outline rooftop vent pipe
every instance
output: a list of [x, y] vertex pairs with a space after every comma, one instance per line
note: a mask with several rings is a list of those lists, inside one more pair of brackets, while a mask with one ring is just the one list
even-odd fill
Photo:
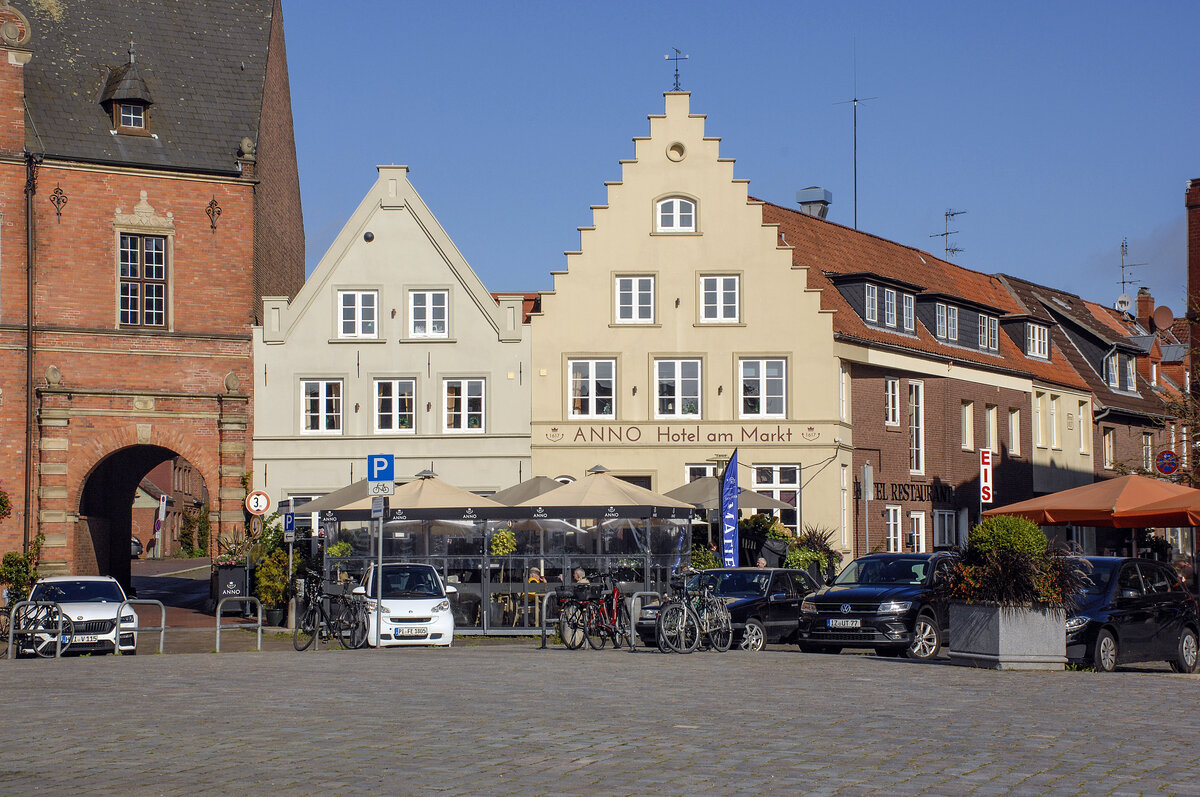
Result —
[[827, 216], [828, 208], [832, 201], [832, 195], [830, 191], [819, 187], [810, 187], [796, 192], [796, 201], [801, 207], [801, 212], [812, 217], [823, 219]]

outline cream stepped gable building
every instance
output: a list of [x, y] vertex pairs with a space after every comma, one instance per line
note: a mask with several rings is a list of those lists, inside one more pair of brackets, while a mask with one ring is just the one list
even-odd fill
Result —
[[608, 204], [593, 208], [594, 226], [581, 229], [581, 251], [568, 253], [568, 271], [555, 272], [554, 292], [543, 295], [541, 314], [533, 316], [532, 445], [534, 472], [554, 477], [579, 477], [596, 463], [649, 488], [664, 492], [715, 469], [714, 460], [738, 450], [740, 486], [802, 504], [802, 518], [785, 512], [784, 522], [841, 529], [839, 474], [851, 463], [849, 425], [842, 416], [830, 313], [821, 310], [818, 291], [807, 290], [806, 268], [795, 267], [776, 225], [764, 224], [761, 203], [748, 199], [747, 181], [734, 179], [732, 160], [719, 157], [717, 139], [705, 136], [705, 116], [689, 114], [689, 93], [666, 93], [666, 114], [650, 117], [650, 136], [635, 139], [635, 159], [622, 162], [622, 181], [608, 184]]
[[523, 295], [494, 297], [489, 294], [408, 180], [405, 166], [381, 166], [375, 183], [293, 302], [280, 298], [264, 298], [264, 326], [255, 328], [254, 487], [265, 490], [275, 499], [319, 496], [366, 477], [366, 457], [378, 453], [395, 454], [397, 480], [405, 481], [431, 465], [440, 477], [463, 488], [484, 493], [504, 488], [530, 477], [529, 326], [523, 323]]

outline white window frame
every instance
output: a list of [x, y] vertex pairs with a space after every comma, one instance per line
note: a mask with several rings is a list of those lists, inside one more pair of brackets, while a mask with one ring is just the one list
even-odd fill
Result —
[[[442, 429], [444, 433], [461, 434], [480, 434], [486, 432], [486, 378], [449, 377], [442, 380]], [[457, 409], [453, 409], [450, 391], [452, 385], [457, 385], [460, 389], [458, 400], [462, 406]], [[473, 400], [478, 400], [477, 409], [471, 406]], [[471, 426], [472, 420], [477, 420], [477, 426]], [[455, 419], [459, 421], [460, 426], [453, 423]], [[478, 385], [478, 391], [473, 390]]]
[[936, 322], [935, 329], [935, 333], [938, 338], [947, 339], [947, 305], [943, 303], [937, 303], [935, 307]]
[[[295, 514], [294, 523], [296, 529], [311, 529], [319, 527], [319, 513], [309, 513]], [[289, 501], [292, 510], [302, 505], [324, 497], [325, 493], [313, 493], [293, 494], [289, 493], [285, 500]]]
[[1102, 446], [1103, 468], [1111, 470], [1115, 463], [1115, 428], [1109, 427], [1103, 429], [1102, 436]]
[[1091, 420], [1090, 403], [1086, 401], [1078, 401], [1078, 422], [1080, 441], [1080, 453], [1084, 455], [1091, 455]]
[[900, 426], [900, 379], [893, 377], [886, 377], [884, 381], [885, 413], [885, 425], [896, 427]]
[[[755, 481], [754, 490], [757, 494], [765, 495], [796, 506], [800, 492], [800, 481], [801, 469], [798, 464], [755, 464], [753, 468]], [[782, 524], [791, 531], [793, 535], [798, 534], [799, 514], [797, 510], [788, 510], [790, 517], [783, 517], [784, 510], [773, 510], [767, 513], [779, 519]], [[788, 475], [793, 475], [792, 479], [784, 479]]]
[[[375, 432], [381, 434], [415, 434], [416, 401], [415, 390], [417, 380], [410, 378], [374, 379], [373, 401], [373, 420]], [[402, 411], [401, 391], [406, 385], [408, 389], [409, 409], [407, 413]], [[391, 407], [387, 414], [389, 425], [384, 427], [380, 422], [384, 413], [383, 406], [385, 401], [390, 401]], [[391, 395], [384, 398], [381, 389], [382, 385], [388, 385]], [[407, 418], [409, 424], [406, 428], [400, 424]]]
[[946, 305], [947, 331], [946, 338], [949, 340], [958, 341], [958, 308], [952, 305]]
[[1119, 389], [1119, 358], [1117, 353], [1113, 352], [1106, 357], [1105, 362], [1105, 368], [1106, 372], [1105, 377], [1107, 383], [1110, 388]]
[[896, 290], [889, 288], [884, 288], [884, 322], [886, 326], [892, 327], [896, 327], [897, 321]]
[[337, 294], [338, 300], [338, 339], [378, 339], [378, 290], [338, 290]]
[[[739, 360], [739, 418], [785, 418], [787, 411], [787, 360], [783, 358], [744, 358]], [[760, 411], [756, 413], [746, 411], [747, 398], [758, 398], [760, 403]], [[767, 376], [768, 364], [779, 363], [781, 374], [777, 379]], [[759, 373], [757, 377], [747, 377], [746, 366], [757, 363]], [[757, 395], [748, 395], [746, 390], [748, 379], [756, 382]], [[781, 393], [777, 394], [769, 391], [771, 381], [779, 381]], [[780, 409], [775, 412], [769, 411], [768, 406], [772, 399], [778, 399]]]
[[961, 404], [961, 449], [968, 451], [974, 450], [974, 401], [963, 400]]
[[884, 509], [885, 521], [885, 532], [886, 550], [890, 553], [899, 553], [903, 551], [902, 508], [897, 505], [886, 505]]
[[922, 553], [926, 552], [926, 542], [925, 538], [926, 526], [926, 513], [922, 510], [914, 510], [909, 512], [910, 530], [909, 534], [910, 542], [913, 552], [918, 553]]
[[[656, 281], [654, 275], [617, 275], [614, 280], [614, 324], [642, 325], [655, 323], [656, 289]], [[630, 316], [626, 319], [622, 314], [627, 308]]]
[[[597, 359], [576, 359], [568, 360], [566, 393], [568, 402], [568, 417], [575, 419], [604, 419], [611, 420], [616, 418], [617, 378], [616, 359], [599, 358]], [[610, 383], [609, 393], [605, 396], [597, 396], [597, 388], [603, 378], [599, 373], [601, 366], [606, 366]], [[610, 412], [601, 412], [596, 409], [606, 397], [609, 401]], [[586, 393], [576, 394], [576, 385], [586, 387]], [[577, 411], [576, 404], [577, 399], [583, 402], [583, 408]], [[582, 368], [578, 378], [576, 376], [577, 365]]]
[[1146, 432], [1142, 432], [1142, 450], [1143, 468], [1148, 471], [1154, 469], [1154, 437], [1152, 433]]
[[658, 201], [655, 208], [655, 228], [658, 233], [689, 233], [696, 232], [697, 204], [694, 200], [680, 196], [671, 196]]
[[1009, 431], [1009, 455], [1018, 457], [1021, 456], [1021, 435], [1020, 420], [1021, 410], [1018, 408], [1010, 408], [1008, 413]]
[[1059, 406], [1061, 396], [1053, 394], [1049, 395], [1049, 417], [1050, 447], [1055, 450], [1061, 450], [1061, 438], [1059, 426], [1060, 419]]
[[[705, 275], [700, 277], [701, 305], [701, 323], [740, 323], [740, 275]], [[732, 302], [728, 301], [729, 293], [732, 293]], [[708, 299], [712, 296], [711, 305]]]
[[850, 381], [849, 372], [849, 365], [844, 362], [839, 362], [839, 418], [843, 421], [850, 421], [849, 410], [850, 405], [849, 400]]
[[703, 477], [717, 477], [720, 475], [717, 470], [717, 465], [710, 463], [690, 463], [684, 465], [685, 484], [689, 483]]
[[117, 124], [118, 130], [123, 129], [142, 131], [146, 130], [146, 107], [140, 103], [118, 102]]
[[1136, 370], [1135, 361], [1133, 357], [1126, 358], [1126, 389], [1132, 392], [1136, 392], [1137, 388], [1136, 381]]
[[1048, 431], [1044, 425], [1046, 413], [1042, 405], [1045, 403], [1047, 394], [1043, 391], [1035, 391], [1033, 397], [1033, 424], [1034, 446], [1040, 448], [1046, 448], [1049, 435]]
[[993, 453], [998, 453], [999, 439], [998, 414], [998, 407], [994, 405], [985, 405], [985, 448]]
[[904, 331], [915, 331], [915, 317], [914, 296], [906, 293], [902, 295], [902, 320]]
[[877, 288], [874, 284], [866, 283], [864, 287], [864, 320], [874, 323], [878, 323], [878, 305]]
[[[689, 419], [698, 420], [702, 418], [703, 372], [703, 364], [699, 358], [683, 358], [681, 359], [655, 359], [654, 364], [654, 377], [655, 391], [654, 402], [655, 418], [660, 419]], [[662, 408], [663, 400], [672, 398], [663, 393], [664, 384], [673, 383], [675, 388], [674, 397], [675, 407], [674, 411], [664, 412]], [[695, 365], [695, 376], [683, 376], [685, 366]], [[690, 402], [695, 410], [687, 413], [686, 409]], [[670, 373], [664, 374], [664, 369], [669, 369]]]
[[[409, 316], [409, 338], [449, 338], [449, 292], [445, 290], [411, 290], [409, 294], [408, 304]], [[441, 297], [441, 319], [438, 318], [438, 307], [434, 297]], [[425, 298], [418, 313], [422, 317], [418, 318], [417, 296]], [[441, 324], [440, 332], [437, 327], [440, 320]]]
[[979, 348], [982, 350], [990, 350], [994, 351], [998, 349], [998, 318], [981, 313], [979, 315]]
[[1042, 359], [1049, 359], [1049, 329], [1045, 325], [1030, 323], [1026, 324], [1026, 355]]
[[[339, 379], [302, 379], [300, 393], [301, 435], [342, 435], [344, 426], [344, 401], [343, 380]], [[309, 386], [316, 387], [316, 408], [310, 405]]]
[[934, 535], [933, 544], [935, 548], [943, 548], [955, 546], [958, 542], [956, 523], [956, 513], [951, 510], [933, 510], [933, 519]]
[[920, 475], [924, 473], [925, 455], [924, 394], [924, 385], [922, 381], [909, 380], [909, 407], [908, 411], [909, 427], [910, 473]]

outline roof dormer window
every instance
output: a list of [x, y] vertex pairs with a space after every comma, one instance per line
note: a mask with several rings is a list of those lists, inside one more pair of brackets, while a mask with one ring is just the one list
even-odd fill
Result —
[[148, 124], [148, 109], [153, 103], [149, 89], [138, 68], [132, 42], [130, 42], [128, 63], [111, 70], [103, 90], [100, 102], [112, 116], [113, 134], [120, 133], [139, 135], [149, 135]]
[[1026, 327], [1026, 352], [1027, 356], [1045, 359], [1049, 359], [1048, 328], [1040, 324], [1028, 323]]

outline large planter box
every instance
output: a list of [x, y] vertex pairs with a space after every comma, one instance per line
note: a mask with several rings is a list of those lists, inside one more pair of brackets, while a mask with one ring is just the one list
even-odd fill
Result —
[[957, 664], [1003, 670], [1063, 670], [1066, 664], [1065, 645], [1065, 612], [1060, 609], [1019, 609], [952, 603], [950, 607], [950, 659]]

